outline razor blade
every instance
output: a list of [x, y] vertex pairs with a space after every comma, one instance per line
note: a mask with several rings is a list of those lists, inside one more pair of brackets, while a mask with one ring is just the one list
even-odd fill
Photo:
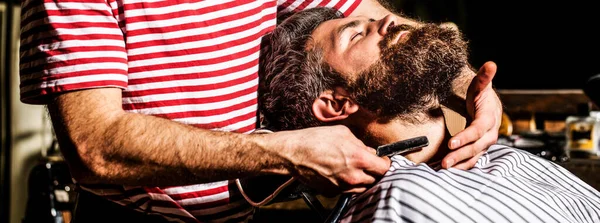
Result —
[[427, 136], [421, 136], [412, 138], [380, 146], [376, 150], [379, 157], [386, 156], [390, 157], [396, 155], [401, 155], [405, 154], [419, 150], [423, 147], [428, 146], [429, 142]]

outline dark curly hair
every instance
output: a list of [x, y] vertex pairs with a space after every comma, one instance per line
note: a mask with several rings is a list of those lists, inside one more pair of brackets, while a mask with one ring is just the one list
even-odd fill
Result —
[[321, 49], [316, 48], [307, 50], [307, 45], [311, 39], [312, 32], [322, 23], [326, 21], [343, 17], [342, 13], [334, 9], [321, 7], [304, 10], [296, 13], [279, 16], [279, 23], [273, 32], [263, 37], [261, 47], [259, 76], [260, 80], [259, 89], [259, 111], [261, 115], [261, 125], [275, 131], [296, 129], [319, 126], [325, 124], [313, 117], [311, 108], [315, 99], [324, 91], [340, 85], [344, 82], [344, 78], [333, 70], [323, 62]]

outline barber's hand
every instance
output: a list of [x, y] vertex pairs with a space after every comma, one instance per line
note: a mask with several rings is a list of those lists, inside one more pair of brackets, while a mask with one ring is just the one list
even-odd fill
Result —
[[492, 80], [496, 73], [497, 68], [495, 63], [491, 62], [486, 62], [480, 69], [468, 88], [466, 100], [467, 111], [469, 115], [473, 120], [467, 128], [452, 137], [449, 141], [449, 147], [452, 151], [442, 160], [442, 165], [445, 169], [451, 167], [465, 170], [473, 167], [482, 154], [486, 151], [488, 147], [497, 142], [498, 136], [498, 131], [501, 123], [502, 111], [502, 105], [498, 96], [492, 87]]
[[382, 158], [375, 155], [375, 150], [364, 145], [363, 142], [356, 138], [348, 128], [344, 126], [326, 126], [287, 132], [285, 146], [283, 154], [292, 164], [287, 168], [297, 179], [311, 187], [326, 195], [333, 195], [339, 193], [362, 193], [371, 186], [382, 176], [386, 173], [390, 166], [390, 161], [388, 157]]

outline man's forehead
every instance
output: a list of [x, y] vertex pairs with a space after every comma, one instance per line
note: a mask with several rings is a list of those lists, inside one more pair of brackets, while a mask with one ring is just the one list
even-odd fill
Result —
[[347, 17], [345, 18], [341, 18], [329, 20], [322, 23], [312, 32], [311, 36], [320, 44], [326, 44], [330, 45], [341, 44], [341, 37], [344, 31], [349, 28], [356, 27], [369, 20], [368, 18], [364, 17]]
[[336, 43], [335, 42], [336, 34], [334, 31], [336, 27], [338, 27], [340, 23], [341, 23], [343, 18], [339, 18], [341, 19], [334, 19], [326, 21], [322, 23], [311, 33], [311, 37], [313, 41], [312, 45], [318, 45], [316, 46], [325, 47], [331, 46]]
[[[381, 37], [377, 34], [369, 35], [365, 34], [366, 25], [370, 24], [372, 19], [365, 17], [345, 17], [347, 18], [334, 19], [326, 21], [317, 26], [311, 34], [312, 43], [308, 43], [306, 49], [309, 50], [317, 49], [321, 50], [323, 62], [327, 63], [333, 70], [349, 78], [353, 78], [360, 73], [368, 68], [380, 58], [380, 51], [377, 44], [379, 43]], [[353, 36], [358, 36], [360, 33], [360, 38], [353, 38]]]

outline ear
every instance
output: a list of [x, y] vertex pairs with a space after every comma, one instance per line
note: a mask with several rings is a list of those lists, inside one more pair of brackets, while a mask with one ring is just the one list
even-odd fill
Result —
[[352, 114], [358, 111], [359, 107], [353, 100], [351, 100], [346, 91], [340, 88], [336, 88], [335, 90], [329, 90], [322, 92], [318, 98], [314, 102], [312, 108], [314, 116], [319, 120], [325, 122], [330, 122], [343, 120], [347, 118]]

